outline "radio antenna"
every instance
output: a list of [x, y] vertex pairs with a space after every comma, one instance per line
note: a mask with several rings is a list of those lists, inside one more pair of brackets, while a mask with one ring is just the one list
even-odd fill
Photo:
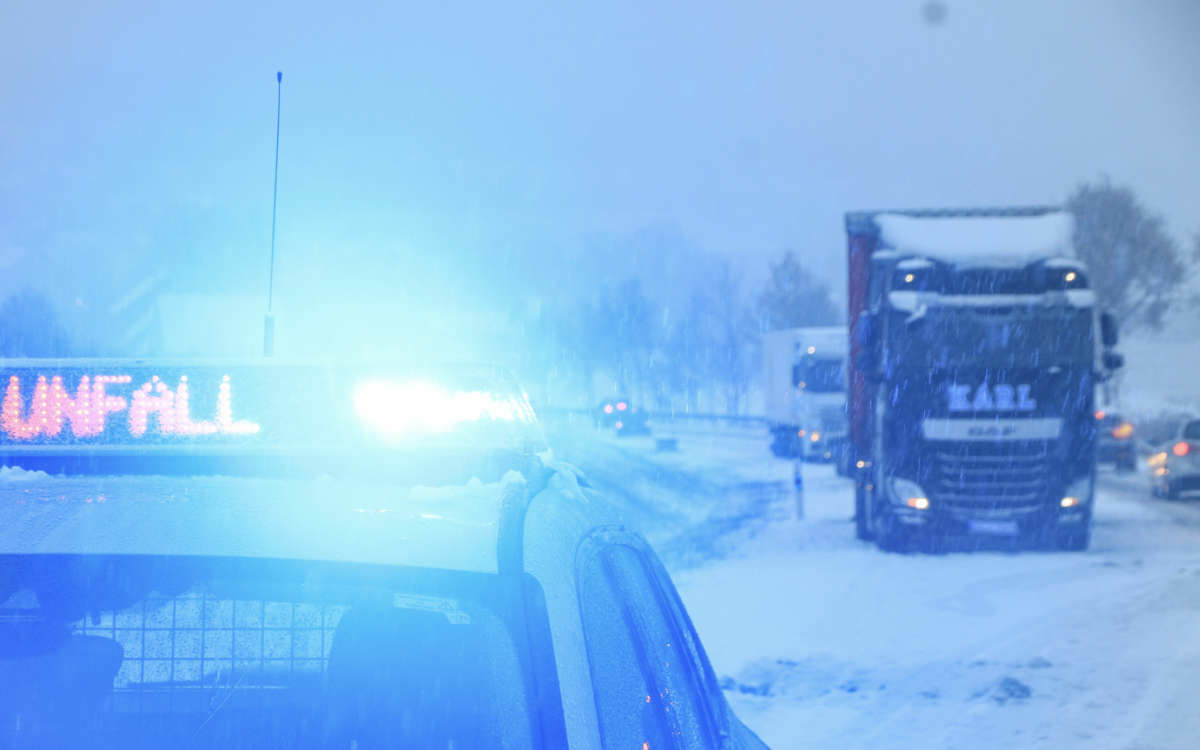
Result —
[[264, 321], [264, 357], [273, 357], [274, 345], [274, 317], [272, 312], [276, 230], [278, 181], [279, 149], [281, 106], [281, 91], [282, 71], [277, 71], [277, 113], [275, 145], [271, 235], [267, 309]]

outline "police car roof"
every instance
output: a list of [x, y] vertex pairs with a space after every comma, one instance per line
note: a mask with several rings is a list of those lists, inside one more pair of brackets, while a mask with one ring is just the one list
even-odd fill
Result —
[[505, 551], [521, 534], [502, 534], [527, 501], [525, 478], [544, 479], [549, 453], [527, 397], [505, 371], [490, 366], [309, 363], [122, 360], [0, 360], [0, 377], [4, 383], [0, 430], [0, 554], [248, 556], [433, 567], [494, 573], [504, 567]]
[[500, 571], [506, 514], [522, 515], [527, 494], [525, 477], [512, 471], [496, 482], [474, 481], [455, 487], [402, 486], [370, 480], [135, 476], [54, 477], [41, 473], [3, 468], [0, 472], [0, 554], [37, 555], [154, 555], [276, 558], [440, 568], [492, 574]]

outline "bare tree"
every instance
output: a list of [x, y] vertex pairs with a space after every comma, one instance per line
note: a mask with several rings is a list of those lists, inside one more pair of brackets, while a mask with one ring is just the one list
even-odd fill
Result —
[[1112, 311], [1128, 327], [1146, 326], [1158, 330], [1186, 274], [1176, 241], [1167, 233], [1163, 218], [1147, 211], [1129, 188], [1113, 185], [1105, 179], [1097, 184], [1084, 183], [1077, 187], [1065, 203], [1075, 217], [1074, 247], [1078, 256], [1087, 263], [1093, 288], [1101, 305]]
[[818, 280], [802, 266], [791, 251], [786, 251], [778, 263], [772, 264], [767, 284], [758, 297], [758, 311], [765, 330], [775, 330], [803, 326], [824, 326], [836, 324], [840, 317], [832, 301], [827, 286]]
[[1200, 280], [1200, 232], [1193, 235], [1193, 245], [1191, 261], [1191, 272], [1187, 286], [1192, 290], [1190, 301], [1191, 305], [1194, 310], [1200, 310], [1200, 283], [1196, 283]]
[[694, 400], [694, 389], [706, 385], [720, 393], [729, 413], [739, 413], [753, 376], [754, 350], [758, 340], [754, 318], [742, 292], [740, 280], [728, 263], [722, 261], [710, 270], [702, 287], [694, 290], [674, 348], [688, 375], [689, 402]]

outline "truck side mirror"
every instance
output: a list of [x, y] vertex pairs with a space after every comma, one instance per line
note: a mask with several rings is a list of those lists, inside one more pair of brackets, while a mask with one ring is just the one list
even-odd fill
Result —
[[855, 360], [855, 367], [866, 376], [873, 377], [879, 368], [879, 336], [877, 316], [870, 312], [863, 312], [858, 321], [854, 332], [856, 349]]
[[1105, 348], [1111, 348], [1117, 345], [1118, 341], [1118, 326], [1115, 318], [1110, 312], [1103, 312], [1100, 316], [1101, 337], [1102, 343]]
[[1111, 371], [1120, 369], [1124, 366], [1125, 360], [1121, 353], [1110, 351], [1105, 351], [1102, 356], [1102, 362], [1105, 369]]

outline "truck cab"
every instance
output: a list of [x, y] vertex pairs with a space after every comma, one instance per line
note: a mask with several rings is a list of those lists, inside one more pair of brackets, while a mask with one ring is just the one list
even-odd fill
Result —
[[802, 461], [836, 461], [847, 439], [845, 367], [846, 333], [842, 327], [804, 329], [807, 333], [796, 343], [792, 373], [793, 396], [792, 406], [798, 441], [797, 458]]
[[1071, 216], [1052, 208], [951, 211], [865, 212], [847, 214], [850, 261], [851, 380], [850, 415], [856, 474], [856, 531], [860, 539], [873, 539], [884, 549], [905, 549], [917, 541], [957, 533], [1019, 535], [1065, 549], [1086, 549], [1090, 538], [1096, 457], [1094, 390], [1122, 360], [1111, 348], [1116, 342], [1115, 322], [1098, 313], [1085, 266], [1073, 256]]
[[776, 456], [806, 461], [835, 461], [841, 454], [847, 438], [845, 361], [847, 346], [847, 336], [845, 327], [800, 327], [769, 332], [764, 337], [764, 379], [765, 413], [772, 438], [771, 449]]

